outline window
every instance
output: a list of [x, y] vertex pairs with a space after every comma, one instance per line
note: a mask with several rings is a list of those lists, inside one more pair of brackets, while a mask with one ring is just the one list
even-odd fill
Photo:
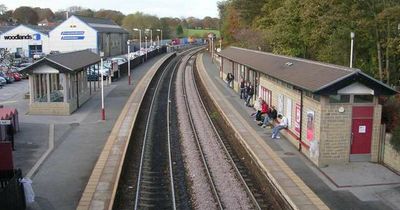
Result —
[[354, 103], [372, 103], [373, 101], [373, 97], [375, 96], [371, 95], [354, 95]]
[[332, 103], [349, 103], [350, 101], [350, 95], [330, 95], [329, 98], [329, 102]]

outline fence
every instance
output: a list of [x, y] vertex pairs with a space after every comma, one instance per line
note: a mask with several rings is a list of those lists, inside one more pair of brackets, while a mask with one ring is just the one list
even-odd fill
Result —
[[24, 194], [23, 185], [19, 181], [22, 177], [22, 173], [20, 169], [15, 170], [5, 171], [0, 171], [0, 210], [22, 210], [26, 209], [25, 197]]
[[[145, 61], [146, 57], [146, 55], [143, 55], [130, 60], [130, 68], [132, 69], [138, 66]], [[163, 47], [158, 50], [158, 49], [152, 51], [147, 53], [147, 59], [149, 59], [166, 52], [166, 48], [164, 45]], [[127, 62], [120, 65], [119, 66], [121, 76], [123, 75], [127, 75], [127, 70], [128, 66]]]

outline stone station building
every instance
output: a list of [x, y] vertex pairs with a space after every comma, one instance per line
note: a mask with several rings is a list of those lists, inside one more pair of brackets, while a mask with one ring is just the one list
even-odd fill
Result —
[[[89, 97], [92, 93], [92, 88], [95, 89], [99, 82], [88, 82], [87, 80], [88, 72], [93, 71], [95, 65], [99, 66], [100, 56], [88, 50], [84, 50], [67, 53], [49, 55], [36, 62], [21, 71], [29, 74], [29, 89], [30, 97], [29, 114], [62, 115], [69, 115], [76, 110], [89, 99]], [[98, 71], [96, 75], [100, 75]]]
[[289, 122], [289, 127], [281, 132], [315, 164], [320, 167], [333, 163], [345, 163], [351, 161], [368, 161], [377, 162], [382, 141], [380, 137], [382, 107], [378, 102], [378, 95], [392, 95], [398, 93], [392, 88], [369, 76], [358, 69], [334, 65], [297, 58], [276, 55], [263, 52], [234, 47], [229, 47], [218, 53], [221, 58], [220, 67], [220, 77], [225, 80], [227, 73], [232, 73], [235, 79], [232, 87], [236, 92], [240, 92], [240, 84], [241, 78], [255, 86], [255, 95], [253, 100], [260, 96], [270, 105], [274, 105], [278, 112], [287, 117]]

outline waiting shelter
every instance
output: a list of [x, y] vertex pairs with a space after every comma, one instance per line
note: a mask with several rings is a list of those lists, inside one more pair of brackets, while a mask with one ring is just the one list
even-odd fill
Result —
[[397, 93], [394, 89], [364, 73], [359, 69], [335, 65], [298, 58], [277, 55], [269, 53], [235, 47], [229, 47], [218, 53], [221, 58], [220, 67], [220, 77], [225, 80], [227, 73], [233, 73], [235, 80], [232, 87], [235, 91], [240, 92], [240, 83], [242, 79], [254, 85], [256, 92], [254, 99], [261, 96], [268, 104], [276, 107], [278, 112], [287, 117], [288, 121], [288, 128], [282, 131], [286, 137], [318, 166], [324, 166], [331, 163], [345, 163], [351, 161], [368, 161], [377, 162], [380, 155], [382, 142], [381, 134], [381, 115], [382, 107], [378, 102], [378, 96], [385, 95], [393, 95]]
[[29, 89], [30, 97], [29, 114], [60, 115], [69, 115], [76, 110], [89, 99], [90, 94], [92, 93], [91, 89], [92, 85], [87, 80], [88, 73], [92, 69], [96, 69], [95, 67], [97, 64], [97, 71], [100, 60], [100, 56], [88, 50], [83, 50], [66, 53], [49, 55], [36, 62], [21, 71], [25, 72], [29, 74]]

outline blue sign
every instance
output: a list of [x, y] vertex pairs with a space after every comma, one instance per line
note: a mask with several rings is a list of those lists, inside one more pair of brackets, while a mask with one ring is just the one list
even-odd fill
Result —
[[33, 34], [33, 40], [40, 40], [41, 38], [41, 36], [38, 32], [37, 34]]
[[82, 40], [86, 37], [82, 36], [63, 36], [62, 35], [61, 40]]
[[61, 35], [84, 35], [85, 32], [83, 31], [63, 31], [62, 30]]

